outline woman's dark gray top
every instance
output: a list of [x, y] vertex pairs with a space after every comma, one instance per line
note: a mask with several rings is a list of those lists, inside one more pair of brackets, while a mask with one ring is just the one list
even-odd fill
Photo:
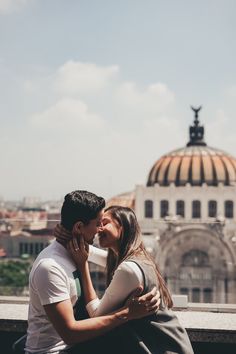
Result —
[[[186, 331], [180, 324], [175, 314], [170, 310], [163, 306], [161, 306], [157, 313], [142, 319], [133, 321], [128, 324], [133, 334], [137, 339], [139, 350], [137, 353], [162, 354], [178, 353], [179, 354], [193, 354], [193, 350]], [[159, 287], [155, 270], [151, 264], [145, 261], [142, 261], [138, 259], [129, 259], [137, 264], [143, 273], [144, 281], [144, 293], [152, 290], [154, 286]]]
[[[131, 321], [124, 325], [115, 329], [108, 333], [93, 340], [79, 344], [67, 351], [71, 354], [94, 354], [98, 353], [105, 354], [193, 354], [193, 350], [186, 331], [180, 324], [173, 311], [161, 306], [157, 313], [138, 320]], [[136, 263], [142, 271], [144, 279], [144, 293], [151, 291], [154, 286], [159, 287], [156, 273], [152, 265], [148, 262], [133, 258], [128, 260]]]

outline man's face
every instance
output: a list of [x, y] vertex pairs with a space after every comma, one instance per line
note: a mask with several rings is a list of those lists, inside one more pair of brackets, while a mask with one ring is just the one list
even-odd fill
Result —
[[99, 232], [102, 225], [103, 209], [97, 216], [95, 219], [90, 220], [90, 221], [87, 225], [83, 224], [80, 227], [80, 233], [84, 238], [84, 239], [88, 244], [92, 244], [94, 239], [95, 235]]

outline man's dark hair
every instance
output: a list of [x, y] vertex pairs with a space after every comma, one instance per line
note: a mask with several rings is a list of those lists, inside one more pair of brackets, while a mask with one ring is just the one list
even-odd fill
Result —
[[72, 231], [73, 227], [76, 222], [81, 221], [85, 224], [88, 224], [91, 220], [96, 218], [98, 214], [105, 206], [105, 202], [104, 198], [98, 196], [90, 192], [81, 190], [77, 190], [69, 193], [65, 196], [61, 211], [61, 223], [67, 230]]

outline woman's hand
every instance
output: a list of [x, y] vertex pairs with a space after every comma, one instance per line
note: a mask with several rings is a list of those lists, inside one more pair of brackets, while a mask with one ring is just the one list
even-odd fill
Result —
[[143, 290], [141, 286], [133, 293], [132, 293], [128, 300], [126, 301], [126, 305], [128, 308], [128, 315], [129, 319], [138, 319], [156, 313], [159, 308], [161, 300], [160, 298], [160, 294], [156, 287], [155, 287], [149, 292], [141, 296], [138, 296]]
[[83, 236], [80, 236], [79, 239], [79, 244], [77, 238], [74, 237], [73, 239], [68, 242], [67, 247], [67, 248], [73, 259], [76, 265], [79, 269], [81, 271], [84, 269], [88, 259], [89, 251], [89, 246], [87, 242], [85, 242]]

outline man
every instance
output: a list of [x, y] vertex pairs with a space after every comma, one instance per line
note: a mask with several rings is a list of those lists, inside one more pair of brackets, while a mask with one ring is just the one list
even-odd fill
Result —
[[61, 211], [61, 224], [57, 226], [55, 234], [57, 239], [41, 252], [35, 261], [32, 268], [29, 279], [30, 303], [29, 303], [28, 326], [26, 345], [25, 349], [27, 353], [41, 354], [52, 353], [56, 354], [64, 352], [71, 346], [97, 337], [131, 320], [149, 315], [157, 310], [159, 303], [159, 295], [154, 291], [138, 298], [131, 295], [135, 301], [130, 301], [123, 307], [111, 314], [99, 317], [80, 320], [76, 320], [75, 312], [82, 295], [78, 272], [67, 247], [68, 242], [73, 238], [78, 238], [81, 234], [87, 243], [92, 244], [95, 235], [100, 230], [103, 211], [105, 204], [104, 199], [86, 191], [75, 191], [66, 195], [64, 201]]

